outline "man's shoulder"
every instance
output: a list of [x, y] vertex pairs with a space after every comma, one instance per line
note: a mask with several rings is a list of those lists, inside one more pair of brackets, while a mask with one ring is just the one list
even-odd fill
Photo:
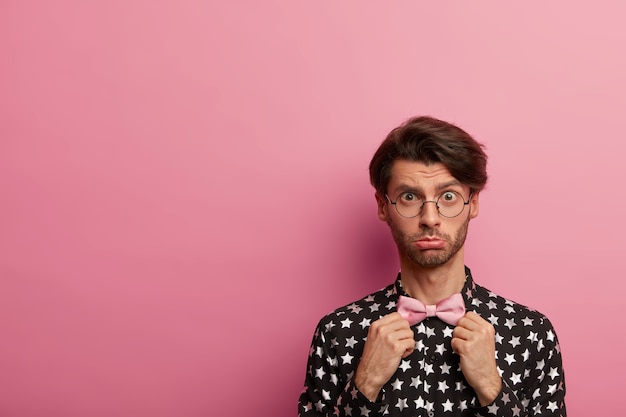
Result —
[[486, 314], [495, 316], [502, 315], [512, 317], [516, 317], [527, 322], [549, 322], [548, 318], [541, 312], [529, 306], [500, 295], [480, 285], [476, 284], [474, 293], [475, 297], [470, 302], [477, 312], [482, 315]]

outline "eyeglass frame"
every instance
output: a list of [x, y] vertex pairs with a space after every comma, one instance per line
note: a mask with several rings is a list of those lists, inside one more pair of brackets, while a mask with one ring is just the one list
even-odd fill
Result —
[[[396, 201], [392, 201], [388, 195], [389, 194], [385, 194], [387, 201], [394, 206], [396, 211], [401, 217], [406, 218], [414, 218], [420, 215], [422, 211], [425, 204], [429, 202], [434, 203], [437, 209], [439, 215], [445, 218], [455, 218], [462, 214], [466, 206], [470, 204], [473, 193], [470, 193], [467, 202], [461, 193], [457, 191], [449, 190], [443, 192], [438, 196], [436, 200], [423, 200], [421, 197], [422, 203], [417, 213], [413, 216], [406, 216], [401, 213], [398, 209], [397, 203], [399, 196], [396, 199]], [[463, 203], [463, 207], [459, 213], [454, 216], [447, 216], [441, 213], [438, 203], [439, 199], [447, 192], [452, 192], [459, 195]]]

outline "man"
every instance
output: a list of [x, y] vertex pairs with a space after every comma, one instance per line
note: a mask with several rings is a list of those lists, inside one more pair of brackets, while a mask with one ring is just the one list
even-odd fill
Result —
[[375, 189], [379, 218], [388, 224], [398, 249], [401, 269], [395, 283], [358, 301], [336, 310], [322, 319], [315, 331], [309, 355], [305, 384], [298, 406], [299, 416], [503, 416], [566, 416], [564, 378], [559, 344], [551, 323], [540, 313], [501, 297], [475, 283], [469, 269], [464, 265], [464, 245], [469, 223], [479, 212], [479, 194], [487, 182], [486, 157], [482, 145], [457, 126], [429, 117], [416, 117], [392, 130], [375, 154], [370, 164], [370, 180]]

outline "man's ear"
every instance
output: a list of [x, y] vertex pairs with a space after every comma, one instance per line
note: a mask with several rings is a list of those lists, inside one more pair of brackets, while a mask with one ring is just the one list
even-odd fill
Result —
[[472, 219], [477, 217], [479, 213], [479, 196], [480, 192], [476, 192], [474, 193], [473, 193], [470, 199], [470, 218]]
[[388, 222], [388, 209], [387, 198], [384, 196], [382, 196], [377, 192], [376, 191], [375, 196], [377, 202], [378, 210], [378, 215], [379, 219], [385, 222]]

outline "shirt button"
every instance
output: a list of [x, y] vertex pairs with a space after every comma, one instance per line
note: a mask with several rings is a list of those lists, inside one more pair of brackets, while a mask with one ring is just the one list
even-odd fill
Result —
[[434, 413], [431, 409], [431, 411], [428, 411], [428, 416], [430, 417], [434, 417]]

